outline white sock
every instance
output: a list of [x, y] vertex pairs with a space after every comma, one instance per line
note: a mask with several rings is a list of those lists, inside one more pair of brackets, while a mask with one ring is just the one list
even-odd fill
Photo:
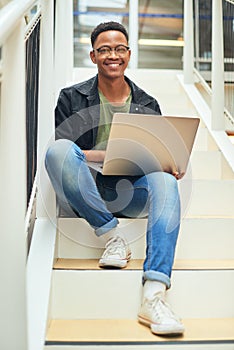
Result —
[[106, 242], [110, 239], [116, 236], [118, 236], [122, 238], [126, 241], [125, 235], [124, 234], [121, 229], [117, 226], [116, 227], [112, 229], [106, 233], [100, 236], [100, 240], [101, 239]]
[[156, 281], [147, 280], [144, 285], [143, 290], [143, 295], [145, 298], [152, 299], [155, 293], [156, 294], [157, 292], [161, 292], [165, 293], [166, 289], [166, 285], [163, 283]]

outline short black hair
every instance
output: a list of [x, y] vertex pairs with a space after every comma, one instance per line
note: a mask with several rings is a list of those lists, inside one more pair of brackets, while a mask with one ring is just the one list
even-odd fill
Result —
[[123, 33], [125, 36], [128, 43], [128, 34], [126, 29], [123, 25], [119, 23], [114, 21], [110, 21], [110, 22], [101, 23], [94, 28], [91, 34], [91, 40], [92, 48], [99, 34], [106, 31], [113, 30], [119, 31]]

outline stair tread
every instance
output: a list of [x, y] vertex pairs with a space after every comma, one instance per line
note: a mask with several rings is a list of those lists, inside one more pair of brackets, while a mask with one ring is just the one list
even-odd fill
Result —
[[[176, 259], [172, 270], [230, 270], [234, 269], [234, 260], [229, 259], [217, 260], [188, 260]], [[104, 270], [98, 266], [98, 259], [71, 259], [57, 258], [54, 263], [54, 269], [59, 270]], [[124, 270], [142, 270], [143, 263], [143, 259], [132, 259]]]
[[183, 336], [170, 337], [156, 336], [151, 333], [149, 328], [138, 323], [137, 320], [122, 320], [118, 319], [98, 320], [61, 320], [59, 319], [51, 320], [48, 330], [46, 340], [46, 344], [73, 343], [135, 343], [180, 342], [234, 342], [234, 318], [229, 318], [225, 319], [184, 319], [183, 322], [185, 326], [185, 332]]

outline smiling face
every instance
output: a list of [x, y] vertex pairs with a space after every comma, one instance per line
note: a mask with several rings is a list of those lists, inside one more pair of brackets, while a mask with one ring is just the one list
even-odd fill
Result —
[[122, 32], [115, 30], [109, 30], [103, 32], [99, 34], [94, 44], [94, 51], [91, 51], [90, 54], [91, 59], [94, 64], [97, 64], [99, 76], [104, 77], [110, 79], [115, 79], [123, 76], [124, 72], [127, 67], [131, 53], [129, 49], [126, 54], [118, 56], [114, 50], [112, 50], [109, 56], [103, 55], [99, 53], [96, 49], [99, 49], [100, 47], [107, 46], [111, 48], [114, 48], [120, 45], [128, 46], [127, 40], [125, 36]]

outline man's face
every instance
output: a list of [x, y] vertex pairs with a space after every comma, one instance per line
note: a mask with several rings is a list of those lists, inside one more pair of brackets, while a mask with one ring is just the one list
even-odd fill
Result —
[[107, 47], [113, 49], [117, 47], [121, 47], [121, 45], [127, 47], [128, 44], [124, 34], [122, 32], [114, 30], [110, 30], [99, 34], [94, 44], [94, 51], [91, 51], [90, 54], [91, 59], [94, 64], [97, 64], [98, 70], [99, 75], [104, 76], [107, 78], [117, 78], [124, 75], [124, 72], [127, 67], [131, 53], [129, 49], [125, 53], [119, 52], [119, 53], [112, 49], [109, 53], [102, 53], [99, 49], [99, 52], [96, 50], [103, 47]]

